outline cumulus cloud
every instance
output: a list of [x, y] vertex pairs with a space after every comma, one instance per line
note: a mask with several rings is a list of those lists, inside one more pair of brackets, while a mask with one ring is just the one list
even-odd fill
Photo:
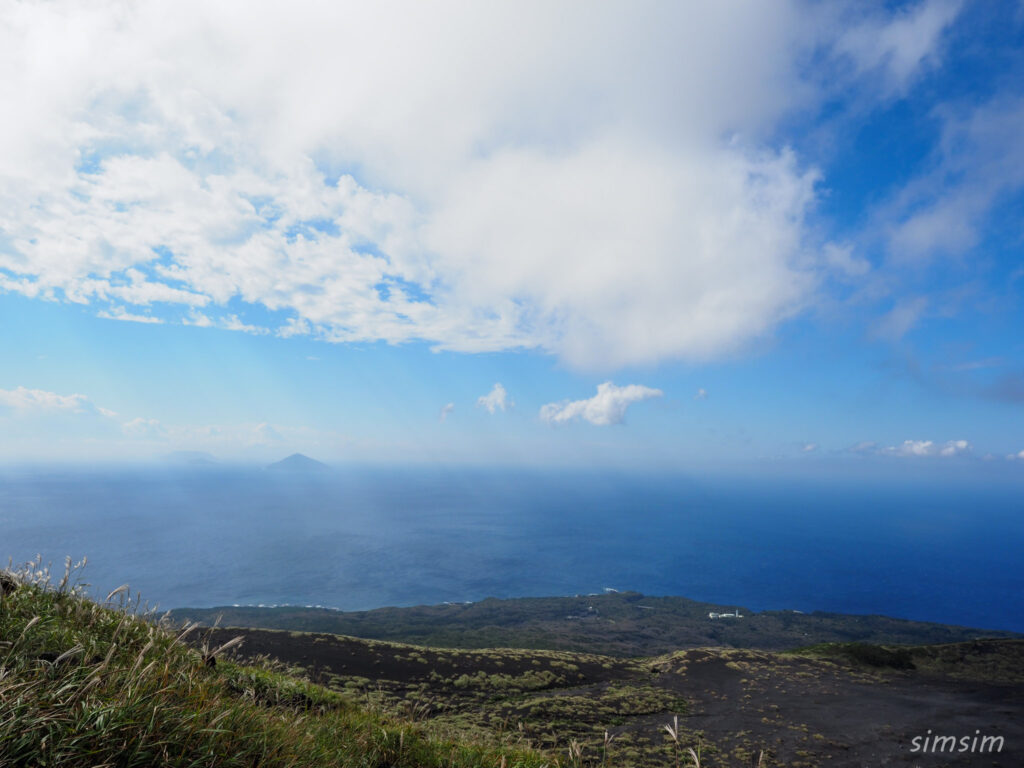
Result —
[[498, 410], [505, 411], [507, 404], [510, 408], [513, 403], [507, 401], [507, 392], [501, 383], [495, 383], [491, 391], [487, 394], [478, 398], [477, 405], [486, 409], [488, 413], [493, 414]]
[[708, 394], [707, 390], [703, 388], [699, 388], [694, 395], [694, 400], [705, 400], [708, 398]]
[[967, 441], [962, 439], [947, 442], [939, 451], [941, 456], [954, 456], [968, 452], [973, 448]]
[[1007, 459], [1012, 460], [1019, 460], [1024, 461], [1024, 449], [1015, 454], [1012, 453], [1007, 456]]
[[252, 430], [250, 441], [251, 444], [260, 445], [268, 445], [276, 443], [284, 442], [285, 439], [277, 429], [268, 423], [263, 422], [256, 425]]
[[938, 450], [933, 441], [927, 440], [905, 440], [901, 445], [887, 447], [886, 452], [898, 455], [915, 456], [923, 456], [934, 455]]
[[817, 443], [811, 442], [803, 444], [801, 448], [802, 452], [807, 453], [816, 452], [819, 447]]
[[973, 453], [973, 446], [969, 441], [961, 439], [938, 442], [931, 440], [920, 440], [908, 439], [899, 444], [886, 446], [870, 441], [864, 441], [846, 450], [854, 454], [899, 457], [931, 457], [948, 458], [967, 455]]
[[81, 394], [61, 395], [53, 392], [20, 386], [12, 390], [6, 390], [0, 389], [0, 406], [11, 410], [17, 413], [50, 412], [67, 412], [71, 413], [100, 412], [104, 415], [113, 415], [112, 411], [96, 408], [86, 396]]
[[267, 328], [246, 323], [239, 319], [237, 315], [230, 315], [222, 322], [222, 327], [228, 330], [240, 331], [256, 335], [264, 335], [270, 332]]
[[122, 424], [122, 431], [126, 436], [138, 439], [149, 440], [163, 440], [167, 438], [168, 432], [158, 419], [147, 419], [138, 417]]
[[[860, 25], [818, 24], [820, 11], [800, 1], [630, 5], [584, 3], [373, 4], [122, 3], [57, 1], [6, 3], [0, 9], [0, 98], [8, 115], [0, 132], [0, 291], [92, 305], [105, 316], [140, 322], [166, 320], [338, 342], [423, 340], [438, 348], [466, 351], [535, 348], [589, 368], [729, 354], [772, 330], [812, 301], [822, 257], [804, 221], [815, 202], [818, 173], [775, 139], [774, 125], [822, 95], [802, 66], [816, 52], [847, 63], [855, 78], [880, 70], [902, 85], [931, 60], [952, 4], [925, 2], [909, 14], [880, 12]], [[236, 311], [244, 305], [258, 306], [259, 322]]]
[[446, 421], [450, 414], [454, 411], [455, 407], [454, 403], [448, 403], [442, 407], [439, 413], [439, 421], [443, 423]]
[[950, 457], [962, 455], [971, 451], [972, 447], [967, 440], [951, 440], [944, 443], [936, 443], [930, 440], [908, 440], [899, 445], [886, 447], [881, 452], [887, 455], [914, 457], [927, 457], [931, 456]]
[[550, 403], [540, 407], [540, 418], [547, 423], [554, 424], [566, 423], [578, 419], [583, 419], [596, 426], [605, 426], [622, 423], [627, 409], [630, 404], [651, 398], [662, 396], [663, 391], [636, 384], [619, 387], [609, 381], [599, 385], [595, 396], [585, 400]]

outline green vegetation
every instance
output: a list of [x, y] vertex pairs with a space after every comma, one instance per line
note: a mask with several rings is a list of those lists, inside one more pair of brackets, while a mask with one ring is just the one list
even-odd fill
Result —
[[1006, 640], [983, 639], [970, 642], [913, 647], [909, 649], [916, 668], [924, 673], [944, 676], [958, 680], [969, 680], [1000, 684], [1024, 684], [1024, 640]]
[[899, 670], [911, 670], [916, 668], [910, 648], [903, 647], [893, 648], [867, 643], [826, 643], [799, 650], [796, 652], [825, 657], [843, 658], [857, 664], [878, 668], [887, 668]]
[[752, 612], [741, 607], [742, 618], [709, 619], [709, 612], [733, 612], [735, 607], [701, 603], [681, 597], [650, 597], [632, 591], [588, 596], [542, 598], [488, 599], [476, 603], [392, 608], [353, 612], [301, 607], [259, 608], [255, 607], [177, 608], [171, 614], [178, 621], [192, 620], [211, 626], [220, 618], [223, 625], [318, 632], [437, 647], [468, 648], [508, 647], [586, 652], [622, 657], [653, 656], [688, 647], [727, 647], [772, 650], [796, 649], [815, 642], [923, 645], [960, 642], [981, 637], [1015, 638], [1014, 633], [966, 628], [878, 616], [858, 616], [817, 612], [773, 611]]
[[[126, 590], [113, 593], [108, 599], [117, 605], [104, 607], [85, 599], [73, 583], [71, 566], [58, 586], [50, 587], [47, 573], [37, 566], [0, 579], [0, 766], [109, 766], [150, 768], [154, 766], [417, 766], [539, 766], [550, 761], [533, 751], [438, 737], [406, 719], [358, 705], [344, 695], [282, 673], [272, 665], [242, 665], [224, 659], [231, 642], [214, 649], [187, 629], [176, 634], [128, 601]], [[192, 639], [199, 648], [186, 646], [185, 639]]]
[[[521, 648], [439, 648], [302, 631], [185, 626], [148, 614], [117, 589], [102, 606], [90, 601], [72, 584], [72, 568], [55, 587], [37, 564], [0, 581], [0, 768], [27, 766], [196, 766], [349, 766], [367, 768], [592, 768], [614, 766], [735, 768], [757, 764], [764, 768], [881, 765], [918, 733], [922, 705], [941, 723], [954, 718], [968, 731], [997, 728], [1010, 744], [1024, 743], [1024, 640], [982, 639], [936, 645], [891, 645], [858, 640], [823, 644], [785, 653], [745, 648], [699, 647], [644, 658]], [[594, 622], [596, 609], [568, 622]], [[634, 596], [614, 597], [626, 611]], [[1001, 765], [1016, 765], [1014, 754]]]
[[839, 661], [866, 669], [907, 671], [914, 670], [925, 676], [1001, 684], [1024, 684], [1024, 640], [983, 638], [970, 641], [944, 644], [909, 646], [884, 646], [862, 643], [823, 643], [792, 651], [794, 655]]
[[799, 649], [793, 653], [821, 658], [832, 658], [863, 667], [897, 670], [916, 670], [924, 675], [1002, 684], [1024, 684], [1024, 640], [1008, 640], [984, 638], [961, 643], [946, 643], [935, 645], [882, 646], [863, 643], [823, 643]]

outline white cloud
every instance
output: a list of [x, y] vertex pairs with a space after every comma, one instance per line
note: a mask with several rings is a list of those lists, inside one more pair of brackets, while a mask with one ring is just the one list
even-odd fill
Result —
[[[371, 4], [121, 3], [10, 2], [0, 7], [0, 101], [11, 118], [0, 123], [0, 290], [95, 305], [104, 315], [147, 323], [160, 319], [263, 333], [266, 309], [279, 336], [306, 334], [334, 342], [424, 340], [439, 348], [467, 351], [537, 348], [588, 368], [732, 354], [798, 312], [813, 298], [819, 267], [834, 269], [808, 234], [805, 219], [815, 202], [816, 172], [773, 138], [779, 119], [821, 97], [803, 63], [823, 48], [865, 74], [885, 70], [894, 82], [908, 83], [932, 58], [952, 5], [928, 2], [909, 13], [872, 16], [857, 35], [840, 23], [821, 25], [821, 11], [802, 2], [620, 5], [583, 3]], [[261, 323], [234, 314], [239, 303], [260, 306]]]
[[1024, 449], [1015, 454], [1011, 453], [1012, 454], [1007, 455], [1007, 459], [1012, 460], [1019, 460], [1024, 461]]
[[273, 425], [265, 423], [207, 424], [166, 424], [155, 418], [138, 417], [126, 420], [120, 419], [116, 412], [97, 405], [84, 394], [63, 394], [20, 386], [13, 389], [0, 389], [0, 430], [7, 439], [0, 442], [0, 454], [19, 460], [33, 459], [48, 460], [60, 457], [144, 460], [156, 454], [146, 455], [145, 449], [166, 451], [168, 446], [185, 450], [207, 449], [229, 456], [265, 459], [273, 457], [274, 451], [312, 449], [334, 452], [350, 449], [351, 437], [330, 430]]
[[870, 263], [864, 258], [854, 253], [853, 246], [828, 243], [823, 249], [823, 262], [837, 274], [848, 279], [859, 278], [867, 274], [871, 268]]
[[811, 442], [803, 444], [801, 450], [805, 453], [809, 453], [816, 452], [819, 447], [817, 443]]
[[149, 315], [142, 315], [128, 312], [122, 307], [114, 307], [109, 310], [102, 310], [96, 314], [100, 318], [148, 324], [160, 324], [165, 322], [160, 318]]
[[256, 425], [252, 430], [251, 436], [249, 442], [256, 445], [268, 445], [283, 442], [285, 439], [277, 429], [269, 424], [264, 422]]
[[[203, 449], [232, 452], [249, 451], [281, 446], [286, 444], [298, 447], [306, 442], [310, 442], [326, 434], [313, 430], [282, 427], [262, 422], [253, 423], [189, 425], [182, 424], [159, 426], [160, 434], [165, 436], [171, 443], [184, 449]], [[145, 422], [148, 420], [135, 420]]]
[[697, 400], [705, 400], [708, 398], [708, 394], [707, 390], [703, 388], [699, 388], [692, 399]]
[[454, 411], [455, 407], [454, 403], [448, 403], [442, 407], [439, 413], [439, 421], [443, 423], [447, 420], [448, 416]]
[[886, 449], [887, 452], [898, 455], [915, 456], [924, 456], [933, 455], [937, 450], [933, 441], [927, 440], [906, 440], [899, 446], [892, 446]]
[[0, 452], [18, 460], [38, 459], [51, 460], [77, 448], [79, 456], [97, 457], [103, 454], [102, 446], [124, 439], [119, 418], [114, 411], [98, 406], [87, 396], [79, 393], [65, 394], [20, 386], [13, 389], [0, 389]]
[[872, 441], [862, 441], [846, 449], [851, 453], [863, 455], [876, 453], [879, 449], [878, 444]]
[[276, 335], [281, 338], [289, 338], [297, 336], [308, 335], [312, 332], [310, 325], [304, 320], [297, 318], [288, 318], [284, 324], [277, 330]]
[[149, 440], [163, 440], [167, 438], [168, 432], [157, 419], [147, 419], [138, 417], [122, 424], [122, 431], [126, 436], [138, 439]]
[[[80, 394], [62, 395], [52, 392], [36, 389], [30, 389], [20, 386], [12, 390], [6, 390], [0, 389], [0, 407], [5, 407], [17, 413], [48, 412], [65, 412], [76, 413], [93, 412], [98, 410], [85, 395]], [[104, 415], [113, 413], [104, 409]]]
[[610, 382], [604, 382], [598, 386], [596, 395], [590, 399], [546, 404], [540, 410], [540, 417], [543, 421], [553, 424], [565, 423], [581, 418], [597, 426], [605, 426], [622, 423], [628, 406], [632, 403], [655, 397], [661, 397], [663, 391], [640, 385], [617, 386]]
[[884, 213], [889, 220], [889, 245], [895, 257], [903, 261], [923, 261], [942, 255], [958, 255], [979, 243], [979, 231], [993, 208], [1007, 195], [1024, 187], [1024, 149], [1019, 138], [1024, 119], [1024, 98], [1009, 99], [999, 97], [966, 111], [942, 110], [937, 115], [943, 119], [943, 132], [932, 162], [933, 169], [912, 181], [889, 205]]
[[916, 326], [928, 308], [928, 300], [924, 297], [913, 297], [899, 300], [893, 308], [876, 322], [874, 328], [874, 336], [892, 341], [898, 341]]
[[264, 335], [270, 332], [267, 328], [244, 323], [237, 315], [229, 315], [222, 323], [222, 327], [228, 330], [241, 331], [255, 335]]
[[922, 0], [914, 5], [897, 11], [894, 16], [877, 11], [875, 15], [850, 26], [840, 37], [836, 46], [837, 51], [850, 57], [857, 72], [862, 75], [873, 74], [881, 80], [883, 88], [893, 95], [901, 95], [923, 70], [937, 63], [941, 36], [957, 16], [963, 4], [963, 0]]
[[880, 451], [887, 455], [915, 457], [930, 457], [934, 456], [947, 457], [953, 457], [969, 453], [973, 448], [967, 440], [951, 440], [941, 444], [936, 443], [930, 440], [907, 440], [897, 446], [891, 446]]
[[214, 326], [214, 322], [206, 315], [197, 311], [193, 311], [181, 320], [182, 324], [200, 327], [210, 327]]
[[948, 441], [940, 450], [940, 456], [955, 456], [970, 451], [971, 447], [967, 440], [960, 440]]
[[490, 414], [494, 414], [498, 410], [505, 411], [507, 404], [510, 408], [513, 404], [506, 401], [507, 393], [503, 385], [496, 382], [491, 391], [486, 395], [479, 397], [477, 403], [478, 407], [484, 407]]
[[864, 441], [848, 449], [848, 452], [864, 455], [871, 455], [897, 457], [930, 457], [949, 458], [968, 455], [973, 452], [973, 447], [969, 441], [962, 439], [950, 440], [943, 443], [930, 440], [918, 440], [908, 439], [897, 445], [884, 446], [872, 441]]
[[444, 345], [456, 349], [488, 348], [496, 334], [553, 351], [579, 367], [607, 367], [674, 357], [712, 358], [760, 336], [801, 308], [814, 283], [810, 273], [800, 268], [803, 215], [813, 199], [814, 174], [800, 170], [792, 154], [759, 154], [709, 148], [691, 154], [643, 149], [612, 138], [589, 144], [556, 160], [544, 153], [512, 150], [496, 155], [453, 184], [446, 200], [426, 229], [428, 242], [437, 251], [457, 302], [477, 313], [481, 304], [496, 312], [490, 339], [454, 336]]

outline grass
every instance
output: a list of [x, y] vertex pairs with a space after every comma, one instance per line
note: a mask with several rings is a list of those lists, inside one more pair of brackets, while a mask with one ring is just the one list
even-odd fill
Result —
[[[947, 711], [1014, 712], [1013, 691], [1023, 683], [1024, 640], [981, 640], [932, 646], [871, 645], [860, 641], [824, 644], [784, 654], [728, 648], [695, 648], [652, 658], [623, 659], [591, 654], [517, 649], [453, 650], [285, 631], [180, 626], [150, 613], [122, 587], [100, 603], [87, 598], [70, 564], [57, 584], [38, 562], [10, 574], [0, 570], [0, 766], [140, 767], [145, 766], [358, 766], [366, 768], [533, 768], [643, 766], [672, 768], [785, 765], [866, 764], [878, 756], [874, 715], [844, 717], [843, 736], [835, 736], [808, 700], [851, 705], [850, 712], [866, 711], [879, 699], [889, 702], [904, 730], [920, 716], [906, 693], [929, 694], [929, 680], [940, 680], [945, 698], [961, 679], [969, 682]], [[237, 633], [245, 633], [245, 648], [235, 645]]]
[[850, 643], [824, 643], [797, 650], [793, 653], [814, 656], [840, 658], [859, 665], [881, 669], [912, 670], [916, 668], [910, 648], [897, 647], [895, 648], [861, 642]]
[[69, 561], [61, 582], [53, 586], [48, 571], [37, 562], [2, 577], [0, 586], [0, 766], [116, 766], [120, 768], [243, 766], [291, 767], [342, 766], [411, 768], [497, 766], [508, 768], [538, 768], [552, 761], [539, 752], [436, 737], [413, 723], [363, 706], [344, 695], [290, 676], [271, 665], [244, 665], [228, 660], [231, 642], [213, 648], [200, 641], [198, 649], [185, 644], [187, 634], [196, 643], [195, 626], [176, 632], [129, 598], [126, 587], [113, 592], [102, 605], [87, 599]]

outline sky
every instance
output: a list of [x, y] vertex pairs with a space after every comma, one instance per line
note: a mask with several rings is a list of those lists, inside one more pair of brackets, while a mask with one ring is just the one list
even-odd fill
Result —
[[314, 3], [9, 0], [0, 5], [0, 431], [0, 462], [150, 461], [181, 451], [202, 451], [222, 461], [272, 461], [297, 450], [328, 462], [464, 463], [678, 469], [739, 463], [947, 468], [995, 465], [1024, 474], [1024, 2], [930, 0], [902, 3], [759, 1], [721, 3], [453, 2]]

